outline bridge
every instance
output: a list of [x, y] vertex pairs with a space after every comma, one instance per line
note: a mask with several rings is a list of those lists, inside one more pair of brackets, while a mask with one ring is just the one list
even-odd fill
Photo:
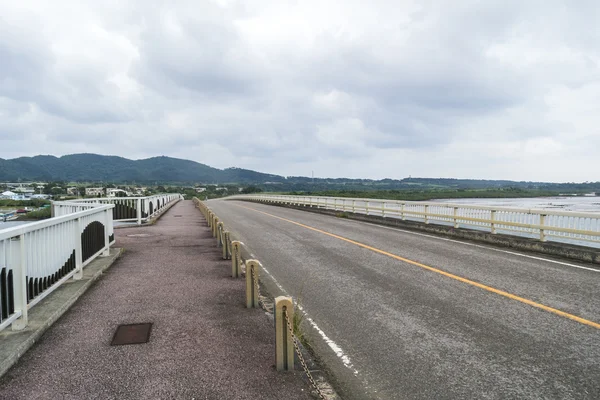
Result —
[[[191, 308], [201, 310], [204, 303], [189, 303], [190, 296], [200, 296], [199, 286], [212, 295], [202, 299], [212, 305], [214, 311], [192, 320], [196, 324], [227, 324], [228, 329], [257, 332], [265, 329], [235, 307], [220, 310], [213, 298], [232, 305], [226, 294], [235, 289], [221, 274], [202, 276], [189, 267], [207, 254], [221, 255], [247, 267], [258, 258], [255, 296], [264, 304], [279, 296], [292, 297], [298, 307], [305, 344], [311, 346], [318, 364], [313, 368], [325, 370], [343, 399], [443, 398], [600, 398], [600, 250], [600, 214], [591, 214], [480, 207], [436, 203], [295, 196], [248, 195], [197, 203], [206, 214], [211, 233], [198, 227], [200, 215], [189, 202], [179, 202], [179, 195], [164, 195], [159, 198], [120, 198], [54, 203], [54, 218], [0, 232], [2, 331], [27, 329], [29, 310], [66, 282], [80, 279], [87, 266], [103, 256], [119, 241], [133, 252], [129, 261], [133, 267], [148, 263], [148, 271], [117, 269], [121, 284], [106, 277], [107, 291], [112, 284], [124, 289], [129, 278], [157, 296], [138, 291], [128, 301], [137, 301], [136, 314], [150, 308], [152, 318], [162, 319], [165, 307], [178, 311], [171, 319], [184, 333]], [[51, 332], [43, 351], [61, 347], [60, 360], [77, 364], [75, 356], [65, 356], [69, 346]], [[79, 338], [86, 334], [74, 311], [58, 328]], [[103, 294], [99, 288], [82, 302], [85, 312], [100, 312]], [[294, 398], [303, 389], [292, 378], [285, 397], [272, 392], [263, 398]], [[99, 362], [111, 353], [90, 344], [91, 362]], [[174, 280], [163, 274], [170, 257], [182, 261], [173, 267]], [[40, 367], [33, 358], [13, 368], [23, 375], [25, 366]], [[280, 383], [281, 375], [271, 376], [260, 363], [254, 368]], [[14, 384], [6, 385], [8, 393], [25, 393]], [[162, 213], [163, 219], [155, 226], [146, 224]], [[190, 362], [180, 354], [160, 356]], [[52, 383], [52, 373], [48, 372], [42, 382]], [[219, 250], [211, 236], [216, 236], [223, 248]], [[129, 377], [123, 366], [113, 367]], [[227, 310], [236, 315], [235, 321], [227, 317]], [[126, 225], [114, 230], [113, 221]], [[119, 312], [132, 312], [121, 304]], [[228, 364], [229, 368], [242, 368], [240, 364]], [[12, 382], [26, 382], [21, 376]]]

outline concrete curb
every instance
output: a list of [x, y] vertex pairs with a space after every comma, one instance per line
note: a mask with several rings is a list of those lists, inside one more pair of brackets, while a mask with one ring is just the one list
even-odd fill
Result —
[[30, 311], [29, 316], [29, 325], [22, 331], [14, 332], [8, 328], [0, 333], [0, 377], [4, 375], [38, 340], [103, 274], [123, 253], [123, 248], [112, 248], [108, 257], [99, 257], [83, 269], [83, 278], [78, 281], [70, 280], [57, 289]]
[[[568, 260], [590, 263], [590, 267], [600, 269], [600, 249], [557, 242], [542, 242], [538, 240], [511, 235], [495, 234], [464, 228], [455, 228], [451, 226], [440, 225], [432, 223], [426, 224], [414, 221], [405, 221], [395, 218], [386, 218], [379, 216], [356, 213], [345, 211], [345, 218], [352, 220], [387, 226], [456, 239], [488, 244], [531, 253], [538, 255], [546, 255]], [[330, 210], [284, 204], [266, 203], [256, 201], [231, 199], [232, 200], [243, 201], [304, 211], [333, 216], [343, 212]]]

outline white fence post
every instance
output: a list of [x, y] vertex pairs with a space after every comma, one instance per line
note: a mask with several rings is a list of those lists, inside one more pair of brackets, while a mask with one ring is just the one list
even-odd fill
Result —
[[14, 277], [13, 286], [15, 291], [14, 296], [14, 309], [21, 312], [21, 316], [10, 325], [14, 331], [24, 330], [28, 323], [28, 310], [27, 287], [27, 265], [25, 241], [25, 235], [21, 234], [14, 242], [18, 242], [18, 251], [15, 250], [13, 259], [17, 267], [13, 269]]
[[496, 212], [497, 211], [493, 210], [492, 209], [490, 218], [491, 220], [491, 234], [496, 234], [495, 218]]
[[457, 219], [458, 215], [458, 207], [454, 207], [453, 214], [454, 228], [457, 229], [459, 228], [459, 224]]
[[424, 210], [424, 222], [425, 224], [429, 224], [428, 214], [429, 210], [429, 205], [425, 205]]
[[142, 202], [140, 198], [139, 197], [136, 201], [137, 207], [136, 205], [136, 210], [137, 224], [140, 225], [141, 225], [142, 221]]
[[83, 261], [82, 246], [81, 235], [83, 232], [84, 227], [81, 218], [77, 218], [76, 221], [74, 230], [75, 250], [76, 273], [73, 276], [73, 280], [78, 280], [82, 279], [83, 275]]
[[546, 236], [544, 226], [545, 228], [545, 219], [546, 215], [544, 214], [540, 214], [540, 241], [545, 242], [546, 240]]
[[104, 217], [105, 222], [104, 233], [105, 245], [103, 253], [101, 255], [102, 257], [106, 257], [110, 255], [110, 247], [109, 230], [109, 226], [112, 225], [112, 209], [107, 209], [105, 212], [105, 219]]

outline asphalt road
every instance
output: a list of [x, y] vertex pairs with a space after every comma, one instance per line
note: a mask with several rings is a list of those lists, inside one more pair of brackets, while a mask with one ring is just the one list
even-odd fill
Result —
[[[307, 212], [247, 202], [214, 200], [208, 203], [226, 225], [263, 264], [282, 290], [299, 299], [306, 314], [304, 328], [313, 347], [345, 399], [600, 399], [600, 271], [587, 265], [522, 254], [344, 219]], [[269, 277], [264, 283], [273, 286]]]

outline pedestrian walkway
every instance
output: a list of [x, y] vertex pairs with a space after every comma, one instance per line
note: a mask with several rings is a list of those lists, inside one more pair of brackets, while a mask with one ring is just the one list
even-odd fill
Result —
[[[0, 399], [283, 399], [311, 399], [308, 388], [298, 371], [281, 373], [274, 370], [274, 328], [262, 310], [244, 308], [244, 282], [230, 278], [230, 261], [223, 260], [201, 214], [189, 200], [174, 205], [154, 226], [116, 229], [117, 247], [125, 247], [125, 253], [87, 293], [60, 319], [45, 334], [0, 381]], [[149, 343], [111, 347], [111, 341], [118, 324], [153, 323]]]

